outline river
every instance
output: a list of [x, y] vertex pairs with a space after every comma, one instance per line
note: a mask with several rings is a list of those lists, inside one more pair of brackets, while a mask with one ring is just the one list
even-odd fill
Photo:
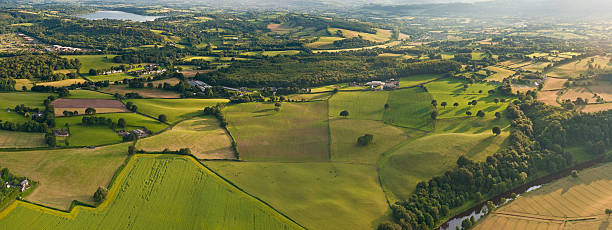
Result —
[[76, 17], [83, 18], [91, 20], [112, 19], [128, 21], [135, 21], [139, 22], [154, 21], [155, 19], [163, 17], [164, 16], [147, 16], [130, 13], [121, 11], [97, 11], [97, 12], [89, 14], [77, 15], [74, 16]]

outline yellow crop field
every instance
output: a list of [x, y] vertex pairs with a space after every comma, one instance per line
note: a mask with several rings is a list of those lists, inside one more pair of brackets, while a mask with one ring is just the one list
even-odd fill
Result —
[[475, 229], [594, 229], [610, 229], [608, 216], [604, 213], [605, 209], [612, 207], [612, 193], [608, 192], [612, 189], [612, 180], [609, 176], [612, 172], [612, 162], [603, 165], [581, 171], [577, 177], [567, 177], [546, 185], [535, 191], [528, 193], [509, 204], [500, 208], [492, 213], [477, 225]]

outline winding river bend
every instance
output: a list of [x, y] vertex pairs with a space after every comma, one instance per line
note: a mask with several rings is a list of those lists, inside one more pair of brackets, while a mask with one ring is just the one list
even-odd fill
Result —
[[479, 204], [469, 209], [454, 216], [439, 227], [439, 230], [450, 230], [461, 229], [461, 224], [463, 220], [468, 219], [472, 217], [476, 220], [478, 220], [487, 214], [486, 202], [491, 201], [497, 206], [502, 205], [512, 200], [510, 197], [512, 193], [519, 195], [528, 192], [538, 189], [545, 184], [570, 175], [572, 170], [580, 170], [589, 168], [603, 161], [604, 157], [603, 156], [574, 166], [553, 174], [535, 179], [521, 186], [494, 197]]

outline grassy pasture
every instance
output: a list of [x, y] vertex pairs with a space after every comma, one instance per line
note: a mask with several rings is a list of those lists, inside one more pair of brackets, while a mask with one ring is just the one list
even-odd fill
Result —
[[405, 127], [414, 128], [425, 130], [432, 130], [432, 122], [430, 115], [433, 110], [433, 108], [430, 103], [433, 98], [430, 93], [426, 93], [422, 88], [410, 88], [408, 89], [396, 90], [391, 92], [387, 103], [390, 105], [389, 109], [385, 111], [383, 118], [386, 123]]
[[46, 147], [47, 145], [44, 138], [45, 134], [41, 133], [19, 132], [15, 132], [0, 130], [0, 148], [27, 148], [42, 147]]
[[20, 228], [26, 220], [30, 229], [40, 229], [50, 226], [60, 229], [300, 229], [301, 227], [258, 200], [242, 192], [214, 174], [192, 158], [175, 156], [151, 155], [142, 155], [133, 157], [118, 176], [116, 182], [112, 187], [106, 200], [98, 208], [78, 207], [70, 213], [64, 213], [22, 202], [16, 202], [0, 215], [2, 226], [12, 229]]
[[589, 89], [582, 87], [576, 87], [574, 88], [570, 88], [565, 91], [560, 97], [561, 102], [562, 101], [569, 100], [567, 99], [574, 101], [578, 98], [587, 99], [591, 102], [590, 103], [594, 102], [594, 95]]
[[391, 36], [391, 31], [389, 30], [376, 29], [376, 34], [367, 33], [348, 30], [344, 29], [336, 28], [329, 28], [328, 30], [330, 34], [335, 34], [338, 32], [336, 31], [341, 31], [342, 36], [345, 38], [351, 38], [355, 37], [360, 36], [364, 39], [367, 40], [380, 43], [385, 42], [389, 40]]
[[118, 55], [67, 55], [65, 56], [61, 56], [62, 58], [73, 59], [78, 59], [81, 64], [80, 73], [84, 74], [88, 74], [90, 69], [109, 69], [112, 67], [122, 65], [117, 63], [113, 63], [111, 59]]
[[424, 74], [422, 75], [416, 75], [404, 77], [400, 78], [400, 82], [399, 86], [402, 87], [410, 87], [423, 84], [443, 77], [441, 75], [425, 74]]
[[86, 80], [79, 78], [75, 78], [77, 79], [68, 79], [59, 81], [47, 82], [37, 83], [36, 85], [48, 86], [61, 87], [69, 86], [75, 84], [88, 82]]
[[115, 74], [102, 75], [92, 76], [88, 76], [87, 78], [92, 81], [95, 82], [110, 81], [108, 82], [121, 81], [125, 79], [133, 79], [137, 77], [124, 73], [117, 73]]
[[[438, 102], [438, 107], [439, 118], [446, 118], [465, 117], [467, 111], [471, 111], [473, 115], [471, 116], [476, 116], [477, 111], [481, 110], [485, 113], [485, 117], [494, 117], [495, 112], [503, 112], [507, 107], [507, 103], [495, 103], [494, 100], [504, 98], [503, 96], [495, 96], [484, 94], [473, 95], [455, 94], [432, 93], [433, 98]], [[472, 106], [467, 103], [475, 99], [478, 102], [476, 106]], [[443, 102], [448, 102], [446, 107], [439, 106]], [[457, 107], [453, 106], [455, 102], [460, 104]]]
[[594, 61], [592, 65], [595, 66], [599, 66], [603, 70], [609, 70], [610, 66], [608, 64], [611, 58], [604, 56], [597, 56], [593, 57], [590, 57], [580, 60], [555, 67], [552, 71], [547, 74], [553, 77], [564, 78], [576, 78], [583, 74], [587, 73], [588, 68], [590, 60], [593, 59]]
[[235, 159], [234, 153], [231, 147], [231, 141], [225, 130], [222, 128], [216, 118], [212, 117], [196, 118], [179, 123], [171, 129], [158, 135], [142, 139], [137, 142], [136, 148], [151, 152], [160, 152], [166, 149], [174, 151], [184, 148], [190, 148], [193, 155], [200, 159]]
[[323, 48], [327, 47], [328, 48], [332, 45], [334, 41], [342, 40], [345, 38], [339, 37], [319, 37], [317, 40], [311, 43], [306, 44], [305, 46], [309, 48]]
[[352, 119], [375, 120], [379, 121], [383, 119], [384, 110], [384, 106], [388, 99], [389, 95], [389, 91], [366, 91], [362, 92], [339, 92], [332, 96], [329, 102], [329, 117], [339, 117], [340, 112], [345, 110], [349, 111], [349, 117]]
[[[56, 118], [57, 127], [63, 127], [69, 123], [71, 136], [69, 138], [69, 142], [70, 146], [94, 146], [117, 143], [121, 142], [122, 138], [116, 133], [116, 131], [107, 126], [83, 126], [81, 123], [83, 116], [76, 116], [72, 117], [64, 117]], [[94, 116], [109, 118], [116, 122], [121, 118], [125, 119], [128, 126], [125, 130], [129, 130], [143, 127], [154, 133], [159, 132], [167, 126], [156, 120], [134, 113], [112, 113], [108, 114], [97, 114]], [[63, 145], [63, 141], [58, 140], [58, 143]]]
[[228, 129], [236, 140], [239, 154], [242, 159], [246, 160], [263, 161], [319, 161], [329, 159], [329, 134], [327, 101], [296, 103], [282, 103], [280, 111], [274, 111], [274, 104], [266, 103], [245, 103], [226, 107], [223, 111], [228, 123]]
[[281, 51], [263, 51], [265, 52], [258, 51], [254, 51], [241, 53], [241, 55], [254, 56], [258, 55], [269, 56], [288, 55], [295, 55], [300, 53], [300, 51], [298, 50], [283, 50]]
[[39, 182], [38, 187], [26, 198], [30, 201], [61, 209], [68, 209], [73, 200], [89, 203], [93, 203], [92, 196], [99, 186], [107, 186], [111, 179], [113, 174], [123, 162], [127, 155], [128, 143], [91, 149], [82, 148], [74, 149], [48, 150], [13, 152], [0, 152], [0, 166], [9, 168], [13, 172], [20, 175], [26, 175], [33, 180]]
[[478, 224], [476, 229], [490, 229], [491, 226], [509, 226], [516, 225], [520, 223], [539, 226], [540, 225], [549, 224], [549, 226], [557, 224], [564, 224], [565, 220], [577, 219], [594, 218], [593, 220], [585, 221], [567, 221], [566, 229], [609, 229], [608, 216], [604, 214], [604, 210], [612, 205], [612, 194], [608, 192], [612, 186], [612, 181], [609, 176], [612, 172], [612, 164], [608, 163], [594, 168], [587, 169], [580, 171], [578, 178], [570, 177], [566, 177], [545, 185], [541, 188], [532, 192], [525, 194], [509, 204], [498, 209]]
[[339, 84], [322, 86], [315, 88], [311, 88], [311, 93], [328, 92], [335, 90], [333, 89], [338, 89], [339, 91], [356, 90], [361, 90], [365, 89], [364, 87], [360, 86], [349, 86], [349, 84], [347, 83], [341, 83]]
[[606, 101], [612, 101], [612, 83], [609, 81], [598, 80], [600, 81], [594, 81], [592, 85], [588, 86], [588, 90], [589, 89], [594, 93], [600, 96]]
[[[337, 162], [365, 163], [370, 164], [374, 164], [379, 159], [380, 155], [395, 146], [413, 137], [422, 135], [422, 133], [414, 130], [406, 129], [384, 124], [383, 122], [378, 121], [347, 119], [338, 118], [338, 119], [330, 119], [331, 160]], [[359, 146], [357, 143], [357, 138], [366, 134], [372, 134], [374, 137], [373, 142], [367, 146]]]
[[324, 92], [326, 93], [322, 93], [302, 94], [294, 94], [286, 96], [289, 100], [293, 100], [302, 101], [302, 100], [306, 101], [310, 101], [327, 100], [332, 96], [332, 93], [330, 92]]
[[23, 88], [25, 86], [27, 90], [30, 90], [35, 84], [31, 81], [28, 79], [15, 79], [16, 83], [14, 87], [17, 90], [21, 91]]
[[564, 84], [568, 81], [568, 79], [552, 78], [547, 78], [544, 83], [542, 90], [559, 90], [564, 88]]
[[124, 95], [128, 93], [137, 93], [141, 96], [145, 98], [158, 98], [171, 99], [180, 98], [180, 94], [176, 92], [158, 89], [150, 88], [135, 89], [131, 89], [124, 85], [114, 85], [101, 89], [100, 91], [107, 93], [113, 94], [117, 93], [121, 95]]
[[98, 92], [89, 90], [70, 90], [70, 96], [64, 98], [69, 99], [115, 99], [113, 95]]
[[335, 163], [282, 163], [260, 162], [234, 162], [212, 161], [205, 163], [214, 170], [248, 192], [259, 197], [307, 228], [316, 229], [373, 229], [379, 223], [384, 220], [389, 209], [382, 191], [378, 183], [375, 166]]
[[542, 72], [544, 69], [545, 68], [551, 64], [554, 64], [551, 62], [536, 62], [538, 63], [533, 63], [526, 66], [521, 67], [522, 69], [533, 72]]
[[496, 73], [486, 79], [489, 81], [495, 81], [502, 82], [503, 80], [504, 79], [509, 77], [515, 74], [515, 72], [511, 70], [509, 70], [502, 68], [494, 66], [490, 66], [485, 69], [487, 69]]
[[[18, 105], [24, 104], [29, 107], [36, 108], [44, 109], [43, 101], [52, 94], [45, 93], [23, 92], [11, 92], [9, 93], [0, 93], [0, 98], [3, 98], [0, 101], [0, 120], [4, 121], [19, 122], [24, 122], [28, 120], [28, 119], [12, 111]], [[11, 112], [7, 112], [7, 108], [11, 110]]]
[[175, 123], [181, 120], [187, 119], [201, 114], [204, 108], [207, 107], [213, 106], [220, 103], [227, 103], [228, 99], [131, 99], [127, 102], [133, 102], [138, 108], [138, 112], [140, 112], [156, 118], [161, 114], [166, 115], [169, 123]]
[[[482, 94], [487, 95], [489, 90], [495, 89], [499, 85], [492, 83], [480, 83], [470, 84], [466, 81], [458, 79], [451, 78], [447, 79], [442, 79], [429, 83], [425, 85], [429, 93], [454, 94]], [[464, 88], [464, 85], [468, 85], [468, 88]]]
[[582, 107], [581, 112], [591, 113], [610, 110], [612, 109], [612, 103], [605, 103], [603, 104], [590, 104]]
[[538, 100], [548, 105], [556, 106], [560, 106], [558, 102], [557, 103], [557, 99], [559, 96], [560, 92], [559, 90], [555, 90], [553, 91], [539, 91], [537, 95]]
[[393, 201], [407, 198], [414, 190], [417, 183], [421, 181], [425, 181], [435, 176], [440, 175], [449, 169], [456, 167], [456, 161], [459, 156], [464, 155], [473, 160], [483, 160], [488, 156], [493, 154], [502, 148], [509, 134], [509, 131], [505, 131], [499, 136], [494, 136], [491, 132], [486, 132], [479, 134], [455, 133], [446, 133], [430, 135], [404, 144], [396, 148], [382, 158], [378, 164], [382, 184], [388, 197]]

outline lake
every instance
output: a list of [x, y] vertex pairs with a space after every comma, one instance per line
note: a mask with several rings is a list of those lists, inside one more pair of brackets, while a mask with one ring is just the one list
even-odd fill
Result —
[[109, 19], [124, 20], [136, 21], [139, 22], [154, 21], [155, 19], [163, 17], [164, 16], [145, 16], [126, 12], [120, 11], [97, 11], [97, 12], [91, 14], [77, 15], [74, 16], [91, 20]]

